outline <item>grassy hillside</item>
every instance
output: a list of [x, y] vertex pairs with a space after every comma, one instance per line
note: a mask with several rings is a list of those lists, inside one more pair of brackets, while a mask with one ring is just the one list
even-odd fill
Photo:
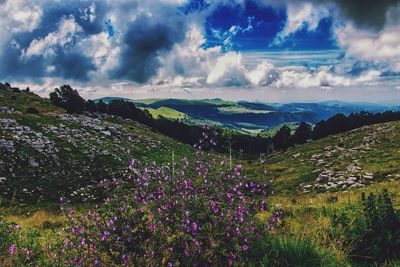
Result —
[[64, 110], [51, 104], [50, 99], [42, 98], [33, 93], [23, 91], [17, 92], [12, 91], [14, 90], [0, 90], [0, 106], [5, 107], [9, 107], [19, 111], [24, 112], [30, 107], [36, 108], [39, 112], [44, 113], [54, 112], [55, 113], [63, 113]]
[[158, 118], [158, 117], [162, 116], [169, 119], [184, 119], [186, 116], [186, 114], [175, 110], [170, 108], [165, 107], [161, 107], [156, 109], [147, 108], [147, 109], [154, 118]]
[[[170, 161], [172, 150], [179, 156], [191, 151], [189, 147], [151, 131], [144, 126], [114, 117], [101, 115], [65, 115], [62, 110], [52, 105], [48, 99], [41, 98], [31, 93], [8, 90], [0, 92], [0, 107], [8, 107], [15, 111], [0, 111], [0, 149], [2, 150], [0, 176], [6, 178], [6, 184], [11, 187], [4, 190], [3, 195], [10, 197], [14, 195], [22, 198], [34, 195], [35, 190], [50, 192], [41, 195], [56, 197], [57, 193], [50, 189], [55, 183], [57, 190], [75, 191], [70, 185], [85, 183], [90, 180], [113, 174], [127, 166], [130, 159], [135, 158], [164, 162]], [[400, 122], [364, 127], [351, 132], [333, 136], [306, 144], [272, 156], [267, 159], [269, 175], [274, 181], [275, 190], [282, 194], [299, 194], [303, 192], [338, 191], [347, 190], [343, 186], [338, 187], [320, 188], [316, 179], [321, 175], [330, 174], [332, 178], [342, 176], [344, 180], [353, 176], [365, 185], [397, 177], [400, 173], [400, 164], [397, 159], [400, 153], [400, 144], [395, 140], [400, 140]], [[171, 118], [185, 118], [185, 114], [172, 109], [162, 107], [150, 110], [154, 116], [162, 115]], [[258, 165], [250, 164], [248, 172], [256, 175], [259, 171]], [[25, 112], [30, 107], [35, 107], [40, 114], [30, 114]], [[39, 188], [34, 188], [36, 177], [42, 177]], [[226, 103], [221, 100], [215, 99], [211, 103]], [[373, 175], [371, 179], [362, 179], [366, 175]], [[358, 170], [348, 171], [352, 168]], [[5, 187], [4, 182], [1, 187]]]
[[[344, 191], [349, 189], [349, 185], [343, 188], [344, 183], [338, 183], [352, 177], [362, 186], [392, 179], [400, 178], [400, 162], [398, 161], [400, 153], [400, 121], [364, 127], [346, 133], [335, 135], [297, 147], [288, 149], [288, 151], [279, 153], [268, 158], [267, 163], [270, 178], [274, 181], [275, 189], [281, 194], [288, 195], [299, 194], [302, 192], [307, 192]], [[324, 177], [325, 173], [331, 176], [326, 182], [316, 182], [317, 177]], [[259, 167], [251, 163], [249, 167], [255, 174], [259, 171]], [[321, 185], [328, 185], [329, 181], [333, 184], [340, 184], [340, 186], [327, 186], [327, 188], [319, 187]]]
[[236, 103], [232, 101], [227, 101], [217, 98], [213, 99], [196, 99], [192, 100], [184, 99], [155, 99], [139, 100], [139, 102], [144, 103], [146, 103], [153, 106], [157, 106], [161, 107], [162, 106], [175, 105], [179, 106], [180, 105], [184, 106], [189, 105], [205, 105], [222, 106], [220, 105], [227, 106], [236, 105]]
[[[112, 261], [115, 252], [120, 250], [118, 238], [113, 253], [106, 255], [115, 242], [107, 239], [109, 233], [131, 243], [131, 235], [112, 231], [115, 221], [125, 220], [122, 230], [132, 226], [132, 234], [139, 228], [146, 229], [146, 222], [150, 223], [149, 230], [157, 224], [151, 224], [155, 213], [144, 214], [152, 209], [163, 212], [167, 202], [183, 195], [190, 208], [190, 212], [178, 212], [178, 216], [171, 216], [176, 222], [170, 225], [179, 228], [176, 235], [167, 238], [164, 243], [181, 244], [179, 237], [189, 233], [180, 229], [181, 215], [194, 213], [193, 222], [200, 218], [206, 227], [197, 228], [197, 224], [192, 223], [194, 231], [217, 228], [208, 232], [213, 237], [205, 242], [215, 254], [221, 251], [214, 234], [226, 242], [219, 246], [225, 248], [240, 239], [225, 238], [226, 230], [222, 225], [233, 217], [227, 214], [242, 214], [242, 204], [220, 214], [217, 208], [209, 209], [210, 204], [220, 200], [222, 207], [232, 202], [232, 193], [253, 186], [252, 193], [245, 197], [250, 201], [259, 200], [253, 192], [256, 188], [254, 182], [266, 182], [271, 179], [274, 193], [260, 198], [267, 203], [266, 209], [250, 209], [253, 215], [245, 217], [256, 222], [254, 226], [261, 230], [261, 243], [248, 246], [235, 245], [235, 249], [244, 255], [238, 265], [244, 265], [250, 262], [255, 266], [263, 262], [265, 266], [382, 266], [399, 266], [399, 262], [394, 259], [379, 263], [373, 258], [368, 258], [368, 265], [364, 265], [353, 252], [359, 243], [365, 222], [360, 219], [363, 211], [359, 201], [361, 193], [380, 193], [387, 187], [395, 208], [400, 209], [400, 167], [400, 122], [389, 123], [365, 127], [316, 141], [269, 156], [264, 164], [232, 159], [232, 165], [242, 164], [243, 177], [239, 166], [233, 171], [227, 161], [211, 160], [215, 154], [211, 154], [197, 166], [193, 165], [194, 149], [165, 137], [140, 124], [112, 116], [97, 114], [70, 115], [55, 107], [47, 100], [26, 92], [1, 91], [0, 99], [0, 240], [7, 242], [0, 244], [0, 265], [9, 266], [53, 266], [55, 258], [65, 260], [68, 255], [57, 252], [70, 222], [74, 223], [104, 197], [105, 192], [96, 189], [102, 177], [116, 177], [114, 186], [124, 181], [117, 178], [127, 176], [127, 166], [133, 157], [144, 161], [142, 173], [147, 173], [147, 166], [154, 161], [159, 165], [170, 164], [173, 150], [177, 159], [183, 156], [188, 156], [188, 169], [178, 169], [175, 175], [171, 168], [159, 168], [160, 179], [155, 187], [139, 182], [143, 191], [127, 190], [136, 197], [144, 197], [143, 192], [154, 189], [155, 194], [149, 194], [150, 205], [139, 201], [139, 209], [131, 209], [126, 213], [126, 202], [136, 198], [125, 197], [124, 186], [118, 195], [107, 195], [113, 204], [112, 211], [103, 213], [83, 231], [84, 239], [79, 236], [77, 246], [71, 248], [72, 256], [76, 256], [78, 251], [88, 251], [83, 244], [89, 240], [95, 240], [105, 266], [111, 266], [120, 260]], [[77, 217], [69, 222], [65, 214], [58, 209], [59, 198], [65, 196], [68, 201], [67, 205], [75, 210]], [[208, 184], [209, 164], [216, 164], [219, 175], [209, 177], [213, 181], [192, 197], [192, 185]], [[158, 184], [171, 174], [173, 189], [166, 195], [160, 194], [161, 200], [155, 196], [160, 193]], [[185, 115], [174, 110], [163, 107], [151, 111], [155, 117], [164, 114], [177, 118]], [[349, 232], [333, 223], [338, 214], [345, 214], [343, 221], [357, 230]], [[233, 187], [219, 179], [225, 173], [218, 168], [224, 169], [230, 181], [237, 175], [241, 181]], [[112, 229], [106, 232], [97, 228], [102, 222]], [[34, 115], [25, 111], [34, 106], [40, 113]], [[26, 261], [26, 248], [33, 250], [33, 256]], [[240, 227], [247, 222], [240, 215], [236, 223]], [[210, 201], [198, 202], [199, 192]], [[221, 223], [209, 224], [211, 218], [216, 218]], [[254, 208], [257, 202], [242, 202]], [[156, 239], [160, 234], [150, 230], [150, 234]], [[181, 248], [176, 246], [176, 254], [182, 256]], [[160, 210], [151, 204], [152, 199], [156, 206], [160, 200]], [[18, 227], [13, 224], [8, 229], [7, 222], [17, 223]], [[148, 244], [135, 240], [134, 245]], [[90, 211], [85, 218], [94, 219]], [[161, 225], [168, 220], [161, 219], [157, 222]], [[51, 248], [59, 254], [47, 253]], [[214, 190], [218, 182], [222, 189]], [[378, 234], [374, 238], [379, 241], [382, 236]], [[242, 194], [235, 201], [244, 198]], [[191, 177], [193, 166], [196, 170]], [[134, 239], [141, 235], [133, 234]], [[14, 255], [14, 243], [17, 251]], [[142, 204], [147, 206], [142, 211]], [[18, 261], [18, 254], [23, 258]]]
[[[149, 98], [151, 99], [134, 100], [124, 99], [132, 102], [139, 107], [155, 110], [162, 108], [169, 108], [161, 111], [163, 111], [165, 117], [176, 118], [178, 112], [186, 115], [185, 122], [191, 124], [200, 125], [206, 123], [210, 125], [216, 125], [246, 133], [255, 134], [268, 131], [278, 126], [285, 124], [297, 124], [303, 121], [313, 124], [330, 117], [340, 112], [346, 115], [355, 112], [365, 111], [374, 112], [380, 112], [388, 110], [397, 110], [399, 107], [390, 107], [381, 105], [365, 103], [348, 103], [336, 101], [332, 101], [317, 103], [300, 103], [278, 104], [274, 103], [270, 104], [258, 102], [238, 101], [226, 101], [218, 98], [214, 99], [167, 99]], [[107, 97], [102, 100], [108, 102], [119, 98]], [[158, 116], [160, 112], [153, 111], [154, 115]]]
[[[34, 203], [58, 200], [62, 196], [70, 196], [73, 201], [89, 201], [95, 198], [92, 188], [103, 177], [116, 175], [124, 172], [130, 161], [134, 158], [150, 162], [155, 161], [162, 163], [172, 162], [171, 155], [173, 150], [177, 156], [190, 154], [191, 148], [152, 131], [146, 127], [128, 120], [106, 115], [94, 114], [70, 115], [55, 107], [48, 100], [23, 91], [18, 93], [9, 90], [0, 92], [0, 183], [1, 199], [18, 203]], [[25, 112], [30, 107], [34, 107], [39, 111], [38, 115]]]

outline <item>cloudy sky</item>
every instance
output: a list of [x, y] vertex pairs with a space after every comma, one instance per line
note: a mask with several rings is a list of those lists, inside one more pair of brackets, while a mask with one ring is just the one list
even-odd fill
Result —
[[290, 102], [336, 100], [378, 102], [392, 104], [400, 104], [400, 0], [159, 0], [0, 0], [0, 81], [8, 81], [21, 87], [29, 87], [44, 97], [54, 88], [62, 84], [70, 84], [88, 98], [107, 96], [123, 96], [133, 98], [165, 97], [184, 98], [220, 98], [236, 100], [256, 100], [270, 102]]

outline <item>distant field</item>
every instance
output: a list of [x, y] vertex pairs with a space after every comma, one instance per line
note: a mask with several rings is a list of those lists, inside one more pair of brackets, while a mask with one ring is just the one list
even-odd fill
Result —
[[158, 117], [162, 116], [166, 118], [173, 119], [182, 119], [186, 118], [186, 114], [175, 110], [167, 107], [161, 107], [157, 109], [147, 108], [146, 108], [154, 118], [158, 118]]
[[158, 98], [151, 98], [149, 99], [144, 99], [132, 100], [136, 103], [139, 103], [148, 105], [152, 104], [156, 102], [165, 100], [166, 99]]
[[297, 128], [298, 127], [298, 123], [284, 123], [286, 124], [282, 124], [265, 131], [264, 130], [261, 134], [265, 136], [271, 136], [271, 137], [275, 135], [280, 129], [282, 127], [285, 125], [289, 127], [291, 129], [292, 133], [293, 134]]
[[263, 110], [261, 110], [251, 109], [240, 106], [228, 106], [226, 107], [218, 107], [218, 111], [219, 109], [220, 113], [227, 114], [231, 114], [246, 113], [265, 114], [270, 113], [275, 111]]
[[138, 103], [149, 105], [157, 104], [159, 102], [163, 104], [164, 105], [172, 104], [177, 105], [206, 105], [204, 104], [211, 105], [235, 105], [236, 103], [232, 101], [227, 101], [220, 99], [171, 99], [155, 98], [151, 98], [149, 99], [145, 99], [133, 100], [133, 102]]

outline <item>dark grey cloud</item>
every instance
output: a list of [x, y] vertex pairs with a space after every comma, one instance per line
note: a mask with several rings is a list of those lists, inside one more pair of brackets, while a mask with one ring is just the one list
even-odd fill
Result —
[[400, 4], [400, 0], [335, 0], [341, 11], [343, 15], [350, 19], [358, 26], [362, 28], [369, 28], [375, 30], [379, 30], [383, 28], [387, 20], [387, 13], [390, 9], [398, 4]]
[[[113, 2], [90, 0], [53, 1], [44, 0], [41, 5], [43, 13], [39, 25], [32, 31], [15, 32], [10, 35], [8, 40], [0, 50], [0, 62], [4, 63], [0, 68], [0, 79], [31, 80], [39, 81], [45, 77], [54, 77], [87, 81], [91, 72], [97, 70], [93, 59], [85, 55], [82, 46], [77, 48], [78, 41], [100, 33], [108, 31], [109, 37], [115, 40], [114, 45], [120, 46], [122, 52], [114, 69], [108, 71], [110, 78], [130, 80], [139, 83], [143, 83], [149, 80], [156, 73], [160, 66], [159, 56], [169, 51], [174, 44], [184, 41], [187, 29], [185, 21], [188, 17], [180, 10], [178, 5], [161, 2], [142, 2], [134, 0], [124, 0]], [[50, 55], [36, 55], [24, 58], [24, 53], [34, 40], [43, 40], [50, 34], [58, 32], [61, 20], [72, 18], [81, 29], [70, 43], [63, 47], [56, 45], [52, 48], [54, 52]], [[109, 31], [110, 25], [115, 31], [111, 36]], [[11, 45], [12, 40], [18, 47]]]
[[[5, 52], [1, 57], [0, 72], [0, 78], [4, 80], [31, 81], [35, 81], [39, 82], [43, 77], [57, 77], [67, 79], [71, 79], [79, 81], [89, 81], [89, 73], [96, 70], [96, 67], [90, 58], [78, 53], [70, 51], [65, 51], [62, 49], [57, 49], [55, 57], [47, 58], [41, 55], [25, 59], [21, 59], [21, 51], [12, 47], [8, 47]], [[54, 69], [50, 71], [48, 69], [51, 65]]]
[[[104, 29], [105, 23], [106, 17], [105, 19], [106, 14], [109, 10], [109, 6], [103, 1], [71, 0], [73, 1], [52, 1], [46, 4], [44, 8], [45, 12], [44, 12], [41, 25], [37, 29], [39, 32], [33, 33], [39, 36], [40, 31], [50, 32], [55, 30], [57, 22], [63, 17], [73, 16], [77, 24], [79, 24], [87, 35], [101, 33]], [[93, 20], [90, 19], [89, 15], [93, 15]], [[91, 7], [93, 7], [95, 11], [91, 11]]]
[[[53, 77], [83, 81], [90, 81], [91, 73], [100, 68], [99, 75], [108, 74], [107, 78], [128, 80], [140, 83], [145, 83], [157, 73], [161, 66], [159, 58], [168, 54], [175, 45], [184, 41], [188, 30], [188, 25], [193, 22], [203, 27], [207, 17], [220, 5], [236, 4], [244, 1], [236, 0], [230, 0], [200, 1], [208, 4], [188, 10], [183, 9], [179, 5], [160, 1], [121, 0], [115, 1], [93, 0], [77, 0], [65, 1], [43, 0], [34, 3], [39, 3], [43, 13], [39, 25], [32, 31], [17, 31], [10, 33], [6, 42], [0, 42], [0, 80], [40, 80], [46, 77]], [[316, 6], [323, 5], [334, 5], [339, 19], [344, 18], [351, 21], [360, 28], [375, 30], [381, 30], [387, 21], [387, 12], [396, 5], [400, 4], [400, 0], [270, 0], [247, 0], [275, 6], [281, 9], [289, 3], [293, 4], [309, 2]], [[35, 54], [29, 57], [24, 57], [24, 53], [33, 41], [43, 39], [50, 34], [57, 31], [60, 23], [64, 18], [73, 18], [81, 29], [74, 39], [65, 46], [55, 44], [51, 49], [55, 51], [50, 55]], [[84, 39], [107, 31], [107, 27], [112, 48], [119, 47], [120, 51], [118, 58], [103, 69], [93, 55], [85, 55], [85, 45], [91, 42], [78, 43]], [[173, 65], [174, 73], [185, 76], [186, 70], [177, 58]], [[357, 74], [362, 73], [369, 66], [355, 65], [352, 71]], [[93, 50], [105, 48], [100, 45], [93, 45]], [[1, 5], [7, 0], [0, 0]]]
[[32, 80], [37, 80], [42, 77], [46, 69], [47, 62], [43, 61], [42, 58], [37, 57], [30, 60], [28, 62], [20, 60], [21, 55], [21, 51], [12, 47], [8, 43], [4, 47], [0, 49], [4, 52], [0, 56], [0, 80], [20, 80], [24, 81], [34, 79]]
[[117, 69], [111, 72], [111, 77], [115, 79], [125, 79], [134, 81], [140, 83], [145, 83], [155, 74], [160, 66], [158, 56], [170, 50], [175, 44], [183, 41], [186, 33], [184, 20], [177, 15], [173, 15], [175, 19], [167, 19], [153, 22], [153, 18], [146, 15], [142, 15], [129, 25], [124, 37], [124, 42], [119, 65]]
[[[54, 50], [55, 54], [51, 57], [47, 57], [43, 55], [37, 55], [27, 58], [23, 56], [23, 52], [28, 48], [32, 41], [43, 39], [51, 33], [56, 32], [61, 21], [66, 18], [72, 18], [83, 30], [80, 34], [79, 38], [102, 32], [105, 26], [104, 22], [107, 8], [102, 1], [97, 2], [76, 0], [78, 1], [64, 1], [62, 2], [50, 1], [43, 3], [43, 15], [39, 24], [33, 31], [16, 32], [9, 36], [9, 40], [0, 49], [0, 79], [17, 80], [28, 80], [39, 81], [45, 77], [56, 77], [81, 81], [85, 81], [89, 80], [89, 73], [97, 68], [90, 58], [78, 51], [74, 51], [74, 47], [77, 41], [76, 37], [67, 47], [56, 46]], [[87, 16], [91, 14], [89, 9], [95, 3], [95, 15], [92, 20]], [[49, 67], [54, 69], [49, 71]], [[12, 42], [18, 46], [12, 45]]]
[[339, 17], [347, 19], [353, 22], [358, 28], [369, 29], [377, 31], [382, 29], [387, 21], [387, 12], [392, 8], [400, 4], [400, 0], [254, 0], [263, 5], [267, 4], [279, 9], [285, 8], [285, 6], [289, 3], [293, 5], [300, 4], [307, 2], [311, 3], [317, 7], [320, 6], [332, 5], [336, 7], [336, 11], [338, 11]]
[[95, 71], [96, 67], [93, 63], [91, 59], [79, 53], [73, 52], [66, 52], [62, 51], [57, 54], [57, 56], [54, 60], [52, 65], [55, 66], [54, 76], [62, 77], [66, 79], [71, 79], [81, 81], [89, 81], [89, 75], [90, 71]]

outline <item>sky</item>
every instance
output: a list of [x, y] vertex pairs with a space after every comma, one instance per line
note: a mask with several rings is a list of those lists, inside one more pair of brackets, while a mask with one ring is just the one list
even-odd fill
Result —
[[78, 90], [82, 96], [93, 99], [106, 96], [119, 96], [137, 99], [161, 97], [165, 98], [221, 98], [229, 100], [246, 100], [268, 102], [313, 102], [331, 100], [400, 104], [400, 0], [159, 0], [0, 0], [0, 81], [7, 81], [22, 88], [29, 86], [31, 90], [45, 97], [56, 87], [67, 83]]

